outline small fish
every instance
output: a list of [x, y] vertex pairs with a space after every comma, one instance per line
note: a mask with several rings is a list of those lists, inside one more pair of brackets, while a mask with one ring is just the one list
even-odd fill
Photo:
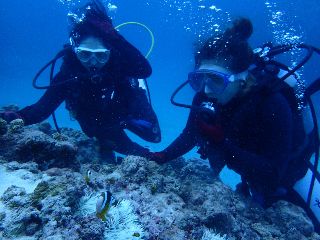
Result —
[[131, 236], [136, 237], [140, 237], [140, 234], [137, 232], [136, 232]]
[[115, 206], [117, 203], [117, 202], [109, 191], [105, 192], [102, 192], [96, 204], [96, 216], [102, 220], [102, 221], [106, 221], [106, 216], [111, 207], [111, 206]]
[[87, 184], [89, 184], [91, 180], [92, 173], [91, 170], [88, 170], [84, 178], [85, 178], [86, 185]]

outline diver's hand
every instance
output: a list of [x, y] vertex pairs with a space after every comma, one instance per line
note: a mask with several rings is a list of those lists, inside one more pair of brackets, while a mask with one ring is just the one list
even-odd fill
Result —
[[159, 164], [164, 164], [164, 163], [168, 162], [168, 160], [165, 153], [163, 152], [150, 152], [148, 156], [148, 159], [152, 161], [154, 161]]
[[5, 121], [9, 123], [10, 122], [17, 119], [22, 119], [22, 117], [17, 112], [11, 111], [4, 111], [6, 112], [1, 112], [0, 114], [0, 118], [4, 119]]
[[223, 143], [223, 142], [225, 138], [224, 131], [220, 123], [210, 124], [204, 121], [200, 120], [197, 121], [197, 122], [199, 133], [210, 141], [211, 141], [216, 144], [218, 144]]

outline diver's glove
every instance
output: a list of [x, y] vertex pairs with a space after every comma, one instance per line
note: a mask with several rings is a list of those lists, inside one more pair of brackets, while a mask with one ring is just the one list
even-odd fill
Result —
[[169, 161], [164, 152], [150, 152], [148, 155], [148, 159], [152, 161], [154, 161], [159, 164], [163, 164]]
[[216, 144], [220, 144], [224, 142], [225, 138], [224, 130], [223, 129], [220, 123], [216, 123], [212, 124], [208, 123], [207, 122], [200, 119], [200, 120], [197, 121], [198, 128], [200, 135], [211, 141]]
[[12, 111], [3, 111], [5, 112], [0, 112], [0, 118], [4, 119], [5, 121], [9, 123], [10, 122], [17, 119], [22, 119], [21, 115], [19, 113]]

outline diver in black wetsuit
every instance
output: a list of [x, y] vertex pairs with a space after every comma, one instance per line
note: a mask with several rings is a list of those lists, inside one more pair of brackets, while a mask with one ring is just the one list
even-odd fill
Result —
[[[221, 36], [213, 37], [206, 41], [197, 53], [195, 58], [196, 66], [194, 71], [189, 74], [188, 79], [190, 84], [197, 92], [193, 100], [189, 117], [185, 128], [180, 136], [169, 146], [164, 151], [153, 153], [151, 159], [159, 163], [165, 163], [186, 153], [198, 145], [202, 159], [208, 158], [211, 166], [217, 176], [225, 165], [242, 176], [242, 184], [237, 185], [246, 195], [250, 195], [263, 206], [268, 206], [277, 199], [279, 195], [285, 195], [288, 188], [292, 187], [298, 178], [302, 178], [307, 170], [306, 163], [297, 168], [301, 170], [296, 176], [288, 176], [288, 172], [291, 166], [292, 154], [299, 144], [295, 139], [304, 139], [305, 135], [302, 126], [297, 126], [294, 117], [292, 103], [298, 109], [294, 93], [292, 97], [294, 104], [283, 94], [284, 90], [278, 91], [271, 86], [277, 81], [279, 69], [266, 67], [261, 71], [254, 71], [249, 68], [254, 63], [254, 54], [247, 41], [253, 30], [251, 21], [241, 18], [234, 22], [232, 27], [226, 30]], [[306, 155], [305, 158], [311, 157]]]
[[139, 79], [144, 79], [151, 75], [152, 70], [148, 62], [142, 54], [115, 30], [110, 19], [104, 10], [99, 9], [100, 6], [94, 5], [96, 1], [82, 9], [84, 15], [80, 14], [83, 19], [74, 25], [70, 35], [72, 46], [66, 50], [61, 68], [52, 81], [51, 85], [38, 102], [17, 112], [7, 112], [1, 113], [0, 117], [8, 121], [18, 118], [22, 118], [26, 126], [43, 121], [65, 100], [66, 107], [70, 112], [71, 116], [79, 122], [82, 129], [89, 137], [95, 137], [100, 141], [102, 156], [114, 159], [114, 151], [124, 154], [141, 155], [149, 154], [149, 150], [131, 141], [123, 129], [128, 129], [147, 141], [158, 143], [161, 139], [160, 129], [157, 118], [148, 100], [145, 89], [140, 86]]

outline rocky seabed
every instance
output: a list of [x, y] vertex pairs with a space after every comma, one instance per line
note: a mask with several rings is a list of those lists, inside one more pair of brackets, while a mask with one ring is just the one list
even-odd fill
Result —
[[[61, 134], [56, 133], [47, 122], [29, 127], [24, 127], [22, 120], [16, 120], [8, 124], [0, 119], [0, 239], [47, 240], [102, 240], [106, 239], [129, 240], [141, 239], [156, 240], [206, 240], [237, 239], [289, 240], [320, 239], [314, 231], [312, 223], [301, 208], [281, 200], [270, 208], [265, 210], [229, 188], [218, 179], [214, 179], [211, 170], [203, 160], [193, 159], [186, 160], [181, 158], [161, 166], [144, 158], [129, 155], [118, 165], [105, 164], [99, 157], [95, 140], [87, 138], [82, 132], [71, 129], [63, 129]], [[117, 201], [110, 209], [104, 222], [96, 216], [96, 202], [101, 193], [109, 190]], [[88, 169], [92, 172], [90, 179], [84, 179]]]

